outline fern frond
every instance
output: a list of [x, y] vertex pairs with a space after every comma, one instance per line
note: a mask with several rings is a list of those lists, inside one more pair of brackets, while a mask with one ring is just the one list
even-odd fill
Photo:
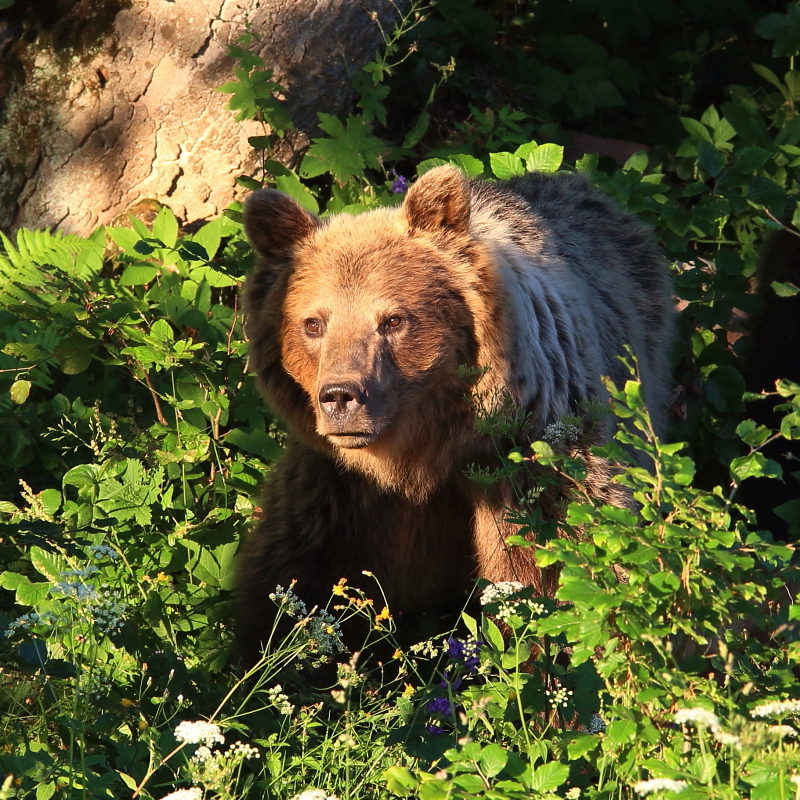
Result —
[[93, 236], [88, 239], [55, 231], [18, 229], [14, 243], [0, 231], [0, 306], [28, 305], [43, 306], [42, 300], [37, 296], [53, 285], [56, 275], [52, 268], [71, 279], [87, 280], [101, 271], [104, 245], [103, 237]]

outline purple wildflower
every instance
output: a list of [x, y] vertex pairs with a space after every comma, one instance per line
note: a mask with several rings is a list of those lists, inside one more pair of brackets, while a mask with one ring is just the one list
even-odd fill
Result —
[[440, 735], [445, 732], [443, 728], [435, 724], [432, 723], [425, 726], [426, 731], [431, 734], [436, 736]]
[[406, 192], [408, 188], [409, 184], [408, 179], [401, 175], [394, 173], [396, 177], [390, 188], [391, 193], [401, 194]]
[[464, 654], [464, 643], [451, 637], [447, 641], [448, 648], [447, 653], [447, 657], [451, 659], [461, 659]]
[[453, 691], [457, 691], [460, 687], [462, 682], [461, 677], [457, 675], [455, 678], [451, 678], [449, 674], [449, 670], [445, 670], [443, 673], [443, 678], [440, 682], [440, 686], [444, 689], [450, 688]]
[[448, 698], [444, 697], [438, 697], [433, 699], [426, 704], [426, 708], [429, 713], [437, 713], [445, 716], [451, 714], [451, 707]]

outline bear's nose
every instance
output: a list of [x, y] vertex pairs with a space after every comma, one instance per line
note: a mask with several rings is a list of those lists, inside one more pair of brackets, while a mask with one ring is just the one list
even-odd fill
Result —
[[351, 381], [342, 381], [326, 385], [320, 390], [319, 397], [320, 406], [327, 416], [339, 422], [346, 421], [353, 416], [364, 406], [366, 399], [365, 393], [358, 385]]

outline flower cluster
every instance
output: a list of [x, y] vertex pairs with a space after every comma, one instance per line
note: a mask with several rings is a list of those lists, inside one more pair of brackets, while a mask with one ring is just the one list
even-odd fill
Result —
[[699, 728], [708, 728], [713, 731], [719, 728], [719, 719], [714, 713], [703, 708], [697, 707], [693, 708], [683, 708], [678, 710], [673, 717], [676, 724], [683, 724], [690, 723]]
[[407, 191], [409, 184], [408, 179], [392, 170], [391, 171], [395, 178], [390, 188], [391, 193], [402, 194]]
[[452, 660], [460, 663], [466, 671], [470, 672], [474, 670], [480, 662], [479, 652], [483, 642], [477, 640], [464, 642], [450, 636], [445, 642], [447, 657]]
[[800, 700], [796, 699], [790, 699], [788, 700], [772, 701], [760, 704], [751, 709], [750, 714], [752, 718], [760, 718], [773, 717], [780, 718], [794, 715], [800, 713]]
[[279, 714], [289, 716], [294, 712], [295, 706], [290, 703], [287, 695], [283, 693], [281, 684], [278, 684], [267, 690], [267, 695], [270, 703], [275, 707]]
[[201, 744], [211, 747], [216, 744], [224, 744], [224, 738], [218, 725], [204, 721], [182, 721], [176, 728], [174, 734], [175, 738], [180, 742], [188, 744]]
[[596, 734], [604, 732], [606, 728], [606, 724], [602, 717], [597, 713], [593, 713], [588, 726], [587, 725], [586, 731], [591, 734]]
[[188, 789], [180, 789], [165, 796], [162, 800], [202, 800], [203, 796], [203, 792], [201, 788], [197, 787], [193, 787]]
[[344, 645], [341, 635], [341, 629], [339, 624], [330, 613], [325, 610], [320, 610], [309, 619], [307, 629], [310, 644], [315, 651], [328, 655], [344, 650]]
[[311, 788], [297, 794], [292, 797], [291, 800], [339, 800], [335, 795], [328, 795], [324, 790]]
[[31, 612], [17, 618], [9, 624], [6, 630], [6, 636], [10, 637], [19, 631], [25, 631], [42, 625], [49, 626], [53, 626], [56, 621], [55, 615], [51, 612], [45, 612], [41, 614], [35, 612]]
[[569, 704], [569, 699], [573, 694], [573, 692], [555, 682], [553, 689], [545, 690], [545, 694], [552, 707], [556, 709], [560, 706], [565, 707]]
[[480, 599], [481, 604], [484, 605], [504, 601], [507, 597], [524, 589], [524, 584], [514, 581], [506, 581], [487, 585], [481, 594]]
[[660, 791], [679, 792], [686, 788], [687, 784], [685, 781], [658, 778], [634, 783], [633, 790], [640, 795], [646, 795], [651, 793]]
[[577, 441], [582, 433], [580, 427], [568, 422], [558, 421], [547, 426], [542, 435], [542, 439], [549, 444], [554, 445], [569, 441]]
[[294, 618], [299, 619], [307, 616], [307, 610], [304, 602], [293, 592], [291, 588], [285, 589], [281, 586], [277, 585], [275, 592], [269, 594], [269, 598], [279, 606], [285, 613]]
[[90, 557], [94, 560], [101, 561], [105, 559], [114, 560], [118, 560], [120, 557], [114, 549], [106, 545], [99, 544], [97, 545], [91, 545], [89, 548]]

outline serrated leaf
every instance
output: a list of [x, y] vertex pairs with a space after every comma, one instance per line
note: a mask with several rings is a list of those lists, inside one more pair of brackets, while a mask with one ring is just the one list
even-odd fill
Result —
[[648, 163], [648, 155], [646, 151], [638, 151], [629, 157], [623, 166], [622, 170], [633, 170], [643, 175]]
[[530, 787], [533, 791], [540, 792], [547, 792], [555, 790], [565, 782], [569, 774], [569, 765], [554, 761], [543, 765], [536, 769], [531, 777]]
[[526, 159], [526, 167], [528, 171], [542, 172], [549, 173], [557, 171], [560, 167], [563, 161], [563, 146], [550, 143], [546, 143], [535, 148]]
[[725, 166], [725, 158], [723, 154], [715, 148], [713, 144], [707, 142], [704, 140], [698, 142], [697, 151], [697, 161], [699, 168], [708, 175], [712, 177], [716, 177], [721, 173]]
[[156, 267], [144, 265], [128, 265], [125, 269], [119, 279], [120, 285], [127, 286], [145, 285], [151, 282], [159, 272]]
[[693, 138], [711, 143], [712, 141], [711, 136], [707, 128], [700, 122], [691, 118], [681, 117], [680, 121], [687, 131]]
[[524, 169], [522, 160], [508, 152], [490, 153], [490, 166], [493, 174], [500, 179], [506, 179], [524, 174]]
[[18, 379], [10, 386], [9, 394], [11, 399], [15, 404], [20, 405], [26, 401], [29, 395], [32, 384], [31, 381], [23, 379]]
[[449, 156], [449, 162], [457, 167], [469, 177], [479, 177], [483, 175], [484, 169], [483, 163], [478, 159], [466, 154], [458, 154]]
[[353, 178], [361, 178], [366, 167], [379, 169], [381, 157], [387, 152], [386, 144], [372, 134], [369, 124], [361, 117], [349, 116], [345, 125], [337, 118], [329, 114], [319, 113], [319, 127], [328, 134], [328, 138], [314, 138], [302, 162], [300, 172], [305, 177], [313, 177], [330, 172], [339, 184], [343, 185]]
[[160, 240], [169, 248], [173, 248], [177, 240], [178, 230], [178, 223], [171, 209], [166, 206], [162, 206], [153, 222], [152, 229], [153, 236]]
[[485, 746], [481, 751], [479, 762], [485, 775], [490, 778], [496, 776], [505, 766], [508, 760], [508, 752], [498, 744], [495, 743]]
[[44, 550], [37, 546], [33, 546], [30, 550], [29, 555], [31, 563], [38, 573], [54, 581], [60, 580], [62, 574], [68, 567], [66, 560], [62, 557]]

